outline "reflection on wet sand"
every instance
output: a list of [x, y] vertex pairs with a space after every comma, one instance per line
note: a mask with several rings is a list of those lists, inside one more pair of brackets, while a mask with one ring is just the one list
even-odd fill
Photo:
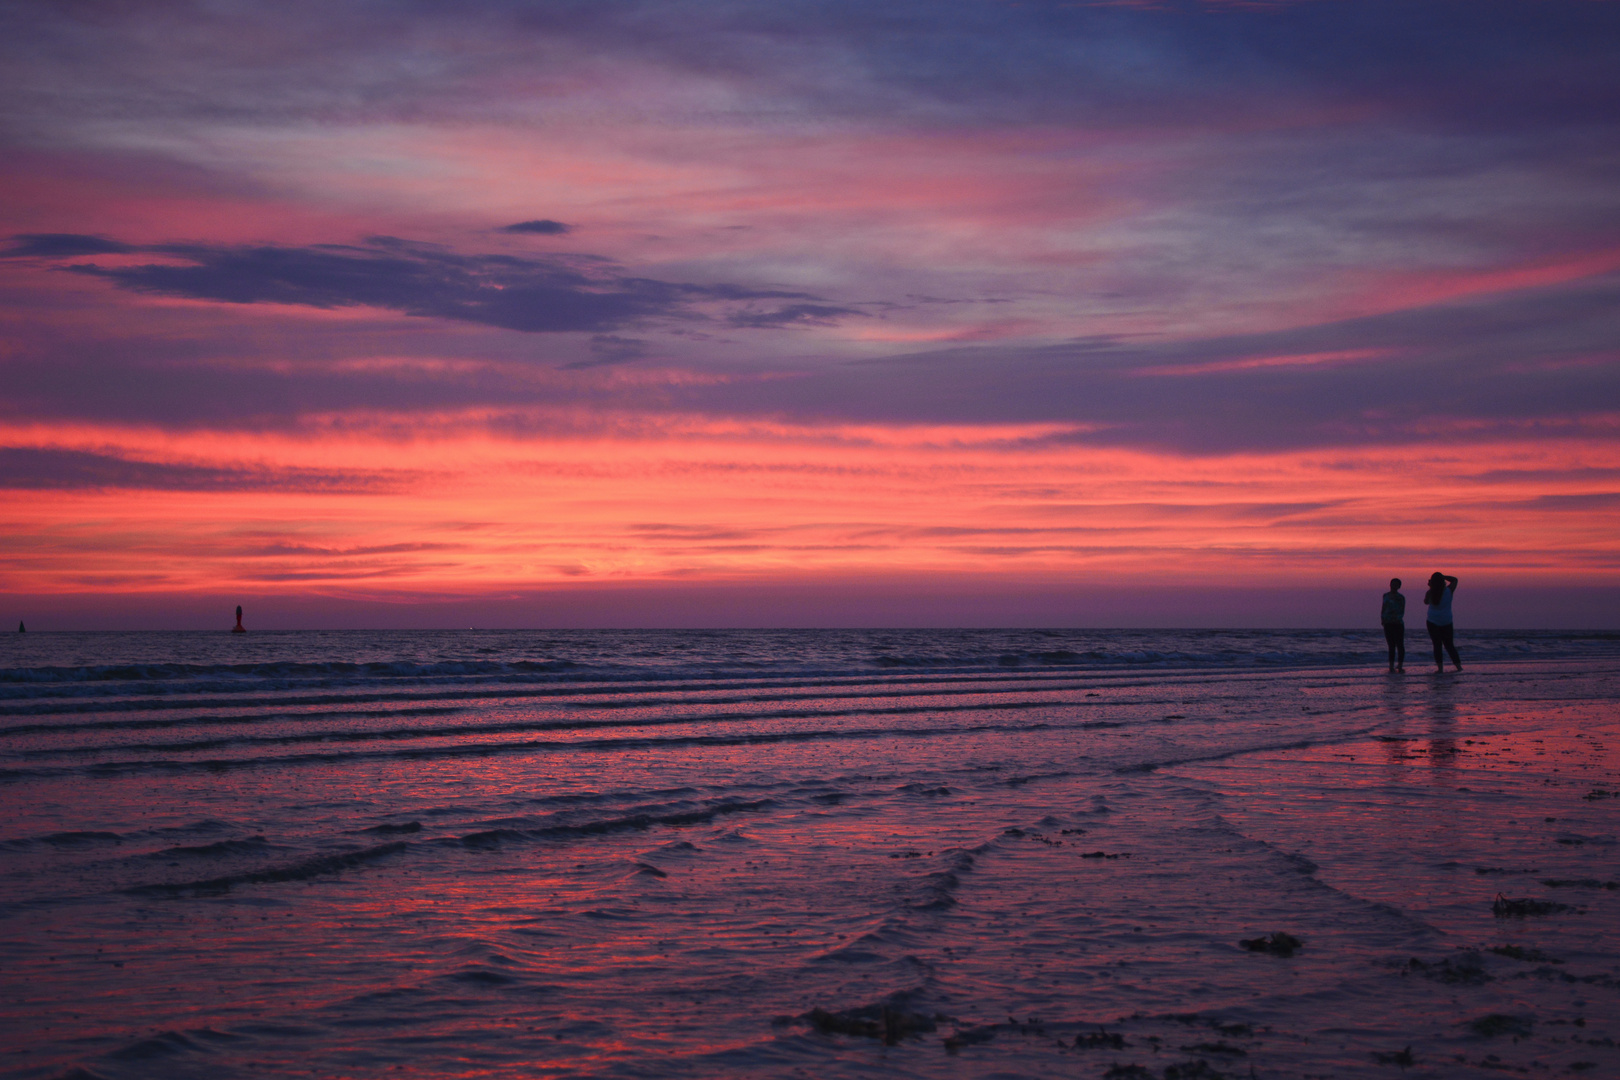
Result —
[[1456, 740], [1457, 720], [1456, 681], [1449, 679], [1437, 679], [1432, 682], [1427, 707], [1429, 765], [1434, 770], [1431, 780], [1437, 784], [1453, 783], [1456, 779], [1449, 771], [1454, 770], [1460, 750]]

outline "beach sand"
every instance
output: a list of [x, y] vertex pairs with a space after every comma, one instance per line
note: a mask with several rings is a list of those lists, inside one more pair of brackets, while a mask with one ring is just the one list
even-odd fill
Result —
[[[756, 679], [523, 697], [511, 684], [414, 690], [407, 701], [303, 686], [262, 693], [256, 704], [6, 718], [3, 1068], [13, 1076], [352, 1076], [1279, 1077], [1620, 1076], [1620, 729], [1614, 661], [1485, 662], [1459, 675], [1386, 677], [1378, 668], [1055, 671]], [[132, 726], [67, 731], [108, 716]]]

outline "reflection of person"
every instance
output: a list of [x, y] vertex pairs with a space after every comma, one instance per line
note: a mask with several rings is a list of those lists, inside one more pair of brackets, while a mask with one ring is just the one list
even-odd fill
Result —
[[1448, 653], [1456, 670], [1460, 671], [1462, 667], [1454, 639], [1452, 600], [1459, 579], [1436, 572], [1429, 578], [1429, 586], [1424, 598], [1427, 608], [1427, 629], [1434, 646], [1434, 654], [1438, 673], [1444, 671], [1444, 654]]
[[1405, 631], [1404, 624], [1405, 596], [1399, 591], [1402, 583], [1398, 577], [1390, 580], [1390, 590], [1382, 596], [1381, 621], [1388, 648], [1389, 672], [1404, 671], [1404, 641]]

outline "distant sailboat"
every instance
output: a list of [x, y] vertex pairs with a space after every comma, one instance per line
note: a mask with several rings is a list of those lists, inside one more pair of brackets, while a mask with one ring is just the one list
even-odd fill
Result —
[[20, 619], [18, 630], [19, 633], [26, 633], [26, 628], [23, 622]]
[[243, 609], [239, 604], [236, 608], [236, 623], [231, 632], [234, 633], [245, 633], [245, 628], [242, 623]]

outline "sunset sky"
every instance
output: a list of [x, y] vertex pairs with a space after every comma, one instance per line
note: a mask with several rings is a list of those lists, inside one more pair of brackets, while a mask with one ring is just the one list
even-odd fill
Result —
[[251, 626], [1067, 625], [1340, 626], [1376, 622], [1378, 592], [1398, 574], [1414, 605], [1430, 570], [1459, 575], [1458, 625], [1620, 626], [1620, 3], [1613, 0], [921, 1], [78, 3], [0, 2], [0, 617], [35, 628], [226, 627], [240, 602]]

